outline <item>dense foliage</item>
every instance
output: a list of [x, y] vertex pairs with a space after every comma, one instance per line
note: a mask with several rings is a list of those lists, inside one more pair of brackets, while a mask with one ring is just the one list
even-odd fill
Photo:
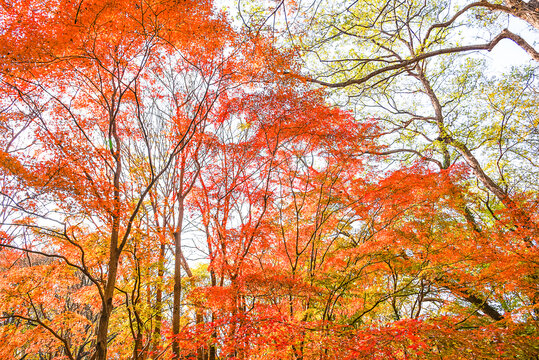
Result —
[[[539, 175], [539, 115], [536, 42], [539, 25], [539, 4], [535, 1], [385, 1], [237, 2], [226, 7], [206, 1], [9, 0], [0, 3], [0, 359], [198, 359], [537, 359], [539, 355], [539, 273], [538, 269]], [[516, 54], [503, 63], [500, 50]]]

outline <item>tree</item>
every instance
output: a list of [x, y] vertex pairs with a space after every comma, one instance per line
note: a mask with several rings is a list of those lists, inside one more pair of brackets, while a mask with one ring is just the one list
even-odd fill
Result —
[[[451, 11], [445, 3], [374, 3], [366, 7], [355, 4], [336, 4], [316, 14], [298, 12], [309, 20], [308, 24], [315, 25], [318, 36], [304, 37], [293, 40], [305, 44], [301, 50], [309, 60], [321, 59], [322, 71], [316, 72], [316, 77], [302, 76], [308, 81], [332, 88], [347, 88], [351, 96], [358, 98], [357, 105], [369, 108], [379, 108], [382, 118], [390, 117], [388, 122], [393, 126], [387, 131], [414, 138], [413, 148], [426, 141], [427, 147], [426, 152], [422, 149], [389, 149], [385, 153], [405, 153], [418, 155], [446, 169], [452, 161], [448, 148], [456, 152], [471, 168], [478, 181], [513, 213], [514, 218], [521, 228], [530, 228], [529, 217], [494, 179], [486, 173], [468, 143], [473, 137], [470, 133], [452, 128], [452, 124], [460, 125], [453, 117], [458, 116], [467, 118], [466, 127], [472, 131], [477, 129], [473, 117], [466, 108], [460, 109], [467, 97], [473, 98], [472, 87], [485, 84], [471, 68], [479, 64], [472, 57], [462, 62], [451, 55], [478, 50], [491, 50], [503, 38], [511, 39], [529, 53], [534, 60], [539, 60], [534, 48], [517, 35], [505, 29], [484, 45], [460, 45], [461, 38], [454, 34], [460, 26], [466, 26], [471, 30], [483, 25], [469, 19], [473, 17], [487, 23], [489, 32], [496, 33], [502, 24], [496, 15], [501, 12], [523, 19], [537, 29], [537, 13], [533, 2], [509, 1], [504, 5], [481, 1], [471, 3]], [[519, 79], [527, 84], [519, 96], [518, 89], [514, 89], [516, 98], [523, 99], [533, 92], [535, 73], [530, 70], [519, 73]], [[397, 92], [403, 94], [413, 94], [416, 100], [406, 96], [404, 101], [398, 101], [392, 94]], [[417, 107], [429, 103], [433, 111], [425, 114]], [[440, 152], [441, 160], [429, 156], [428, 152]], [[463, 66], [452, 75], [450, 64]], [[336, 44], [342, 44], [341, 50], [329, 50]], [[452, 82], [456, 86], [452, 89], [442, 83]], [[490, 36], [487, 32], [479, 32], [479, 36]], [[435, 138], [430, 131], [438, 133]], [[448, 18], [443, 23], [439, 18]], [[439, 94], [445, 90], [444, 98]], [[319, 80], [325, 77], [330, 81]], [[507, 156], [505, 151], [500, 158]], [[323, 7], [317, 3], [317, 9]]]
[[[16, 181], [29, 195], [2, 194], [9, 200], [9, 207], [18, 210], [25, 217], [10, 224], [21, 230], [17, 235], [4, 239], [3, 247], [50, 258], [77, 270], [91, 281], [101, 300], [98, 323], [93, 325], [96, 334], [91, 346], [95, 348], [94, 359], [105, 359], [110, 338], [108, 334], [119, 273], [123, 271], [122, 254], [132, 239], [140, 211], [149, 192], [186, 146], [209, 109], [205, 102], [215, 102], [207, 88], [202, 94], [173, 92], [168, 98], [158, 93], [161, 62], [164, 57], [174, 58], [183, 67], [191, 66], [191, 58], [198, 58], [203, 52], [208, 58], [220, 53], [228, 39], [228, 27], [222, 18], [214, 15], [211, 5], [197, 6], [185, 16], [193, 3], [184, 3], [180, 6], [175, 2], [114, 3], [61, 1], [53, 6], [36, 2], [19, 2], [4, 5], [3, 23], [9, 31], [2, 33], [2, 45], [3, 119], [2, 126], [7, 130], [2, 153], [2, 171], [10, 181]], [[152, 105], [178, 101], [178, 96], [183, 96], [188, 104], [198, 107], [195, 115], [158, 159], [154, 159], [155, 135], [151, 124], [154, 115], [165, 116], [165, 121], [174, 123], [176, 114], [152, 113]], [[74, 358], [71, 343], [55, 330], [56, 326], [65, 327], [61, 322], [50, 326], [41, 321], [37, 311], [21, 314], [9, 307], [7, 318], [23, 317], [32, 324], [38, 324], [59, 340], [67, 357]], [[98, 240], [101, 256], [96, 263], [89, 254]], [[142, 166], [150, 173], [149, 177], [139, 178], [136, 171]], [[221, 32], [219, 39], [207, 35]], [[24, 244], [21, 236], [26, 236], [30, 244]], [[97, 239], [89, 238], [87, 233], [94, 233]]]
[[[538, 56], [528, 31], [537, 32], [535, 2], [472, 2], [451, 7], [447, 2], [336, 2], [236, 4], [242, 28], [209, 3], [166, 1], [133, 2], [63, 1], [46, 4], [29, 0], [2, 5], [1, 22], [8, 31], [0, 33], [2, 96], [0, 100], [0, 219], [0, 358], [128, 359], [219, 359], [534, 358], [537, 353], [537, 205], [537, 89], [535, 65], [516, 66], [502, 74], [488, 71], [490, 62], [480, 56], [511, 40], [531, 62]], [[507, 15], [533, 28], [507, 31], [504, 20]], [[461, 36], [458, 30], [473, 28], [477, 36]]]
[[[470, 311], [480, 311], [493, 321], [508, 321], [506, 313], [524, 311], [528, 324], [536, 318], [537, 295], [530, 285], [536, 282], [535, 266], [526, 253], [536, 254], [537, 187], [528, 181], [535, 181], [536, 167], [527, 154], [537, 141], [535, 124], [536, 72], [533, 66], [522, 66], [500, 76], [485, 76], [489, 63], [470, 51], [491, 51], [504, 39], [512, 39], [534, 62], [539, 59], [533, 43], [525, 42], [526, 30], [520, 35], [506, 29], [501, 12], [524, 20], [537, 31], [535, 3], [509, 2], [503, 5], [480, 1], [451, 7], [449, 2], [376, 2], [372, 3], [316, 1], [302, 4], [282, 2], [267, 7], [239, 8], [252, 30], [271, 34], [279, 45], [291, 46], [306, 67], [281, 70], [280, 75], [299, 79], [331, 89], [334, 101], [344, 107], [353, 109], [359, 119], [376, 118], [381, 129], [377, 136], [383, 148], [352, 152], [356, 156], [375, 156], [378, 161], [393, 162], [389, 169], [402, 168], [380, 183], [381, 188], [400, 189], [399, 182], [404, 184], [403, 193], [421, 193], [421, 177], [436, 178], [436, 174], [420, 171], [417, 162], [424, 162], [441, 174], [460, 168], [460, 174], [445, 186], [455, 192], [445, 195], [441, 187], [423, 200], [406, 194], [414, 202], [404, 204], [395, 193], [379, 199], [379, 215], [373, 219], [372, 239], [384, 238], [383, 246], [396, 248], [392, 256], [384, 248], [369, 249], [371, 256], [383, 255], [393, 289], [384, 293], [374, 307], [379, 308], [389, 299], [396, 320], [402, 319], [402, 312], [425, 311], [425, 297], [460, 307], [463, 300]], [[450, 240], [451, 244], [467, 244], [458, 254], [446, 254], [445, 262], [437, 263], [438, 275], [431, 277], [417, 276], [434, 264], [429, 255], [435, 242], [449, 239], [455, 225], [465, 223], [468, 227], [459, 240]], [[430, 245], [419, 251], [422, 261], [415, 263], [410, 255], [419, 253], [408, 248], [410, 239], [424, 240]], [[448, 195], [453, 202], [429, 208], [428, 217], [423, 212], [424, 202], [435, 204]], [[514, 293], [500, 291], [501, 298], [495, 295], [509, 280], [515, 279]], [[490, 236], [500, 241], [495, 248], [477, 242]], [[516, 298], [523, 300], [509, 310], [503, 297]], [[518, 273], [505, 272], [506, 266], [494, 260], [504, 258]], [[450, 261], [466, 263], [466, 267], [457, 271]], [[513, 328], [505, 336], [517, 337], [518, 331]], [[458, 31], [463, 28], [475, 35], [463, 36]], [[399, 236], [403, 222], [411, 227]], [[518, 253], [524, 261], [516, 261], [510, 253]], [[368, 280], [373, 284], [380, 280], [381, 276]], [[428, 230], [421, 226], [429, 218]], [[485, 267], [499, 271], [495, 276]], [[390, 186], [393, 175], [398, 182]], [[430, 298], [426, 293], [441, 294]], [[412, 295], [416, 297], [413, 303], [408, 302]], [[395, 227], [396, 233], [385, 233]], [[470, 172], [462, 171], [462, 163]], [[478, 251], [486, 257], [477, 258]], [[448, 223], [447, 212], [452, 214]]]

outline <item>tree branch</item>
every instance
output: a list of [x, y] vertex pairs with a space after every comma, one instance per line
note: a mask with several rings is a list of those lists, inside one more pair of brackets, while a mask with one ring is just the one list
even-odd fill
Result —
[[415, 64], [423, 60], [441, 55], [482, 50], [491, 51], [502, 39], [511, 39], [529, 53], [535, 60], [539, 61], [539, 54], [519, 36], [510, 32], [506, 28], [502, 32], [488, 43], [482, 44], [462, 46], [436, 50], [418, 55], [415, 57], [410, 59], [399, 61], [398, 63], [375, 70], [362, 77], [355, 79], [351, 79], [341, 82], [333, 83], [320, 80], [306, 76], [298, 76], [306, 81], [332, 88], [342, 88], [354, 85], [360, 85], [365, 83], [371, 79], [377, 76], [388, 72], [405, 68]]
[[4, 319], [17, 318], [31, 322], [35, 323], [41, 326], [51, 333], [53, 336], [62, 342], [65, 350], [66, 355], [67, 355], [70, 360], [75, 360], [69, 348], [68, 342], [55, 331], [50, 327], [38, 319], [34, 319], [27, 317], [19, 315], [10, 315], [6, 316], [1, 316], [0, 319]]

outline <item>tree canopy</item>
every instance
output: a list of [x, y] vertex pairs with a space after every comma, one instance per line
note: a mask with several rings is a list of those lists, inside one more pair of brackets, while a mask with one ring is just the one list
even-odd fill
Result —
[[539, 231], [539, 139], [538, 54], [539, 4], [536, 0], [474, 1], [247, 1], [10, 0], [0, 2], [0, 359], [134, 359], [232, 359], [536, 359], [539, 355]]

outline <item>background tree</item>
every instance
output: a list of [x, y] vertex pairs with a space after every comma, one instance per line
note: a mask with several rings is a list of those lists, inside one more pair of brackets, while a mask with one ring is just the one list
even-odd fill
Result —
[[[67, 1], [56, 4], [46, 4], [26, 2], [3, 4], [3, 23], [8, 30], [2, 34], [2, 55], [3, 107], [6, 151], [2, 152], [2, 170], [9, 179], [15, 179], [31, 195], [20, 200], [8, 196], [11, 207], [22, 212], [23, 219], [10, 224], [22, 230], [18, 235], [4, 239], [3, 247], [51, 258], [79, 271], [90, 280], [101, 301], [98, 322], [92, 325], [96, 334], [91, 344], [96, 359], [105, 359], [110, 341], [114, 338], [108, 335], [119, 274], [125, 270], [122, 266], [122, 255], [127, 246], [137, 238], [134, 227], [139, 223], [138, 216], [147, 194], [188, 143], [200, 121], [196, 116], [164, 153], [162, 159], [155, 159], [153, 152], [155, 137], [150, 131], [153, 113], [147, 111], [159, 96], [158, 76], [163, 56], [173, 56], [187, 67], [190, 56], [197, 57], [203, 52], [210, 57], [219, 52], [228, 37], [226, 23], [213, 13], [211, 5], [192, 7], [189, 2], [179, 6], [175, 2], [115, 3], [87, 2], [74, 3]], [[57, 327], [64, 329], [70, 326], [62, 321], [49, 325], [40, 320], [39, 312], [24, 309], [22, 316], [8, 306], [13, 302], [7, 302], [8, 318], [24, 316], [31, 325], [38, 324], [57, 340], [68, 358], [75, 358], [73, 344]], [[222, 32], [219, 42], [211, 42], [207, 33]], [[140, 178], [136, 172], [143, 164], [150, 177]], [[24, 119], [22, 127], [12, 122]], [[200, 108], [206, 99], [198, 98]], [[19, 128], [25, 130], [26, 138], [22, 136]], [[190, 8], [188, 22], [185, 15]], [[51, 13], [51, 6], [58, 10]], [[94, 238], [87, 235], [95, 232]]]
[[[279, 73], [326, 87], [337, 105], [353, 110], [358, 119], [376, 119], [381, 129], [377, 136], [381, 148], [353, 153], [388, 164], [380, 173], [387, 175], [399, 168], [395, 173], [379, 183], [380, 189], [373, 189], [374, 194], [387, 188], [392, 191], [376, 201], [379, 213], [372, 220], [370, 246], [384, 239], [383, 246], [394, 248], [394, 254], [383, 248], [371, 247], [369, 254], [386, 264], [387, 275], [376, 276], [367, 282], [372, 285], [389, 279], [389, 288], [384, 290], [376, 310], [388, 304], [395, 320], [401, 319], [403, 310], [415, 318], [423, 311], [425, 318], [433, 320], [443, 313], [456, 318], [462, 310], [485, 314], [480, 322], [505, 321], [495, 326], [506, 327], [511, 313], [526, 313], [525, 327], [534, 328], [536, 301], [535, 289], [536, 267], [526, 253], [537, 254], [537, 188], [522, 178], [534, 179], [537, 169], [526, 154], [536, 147], [536, 128], [534, 104], [537, 92], [535, 62], [538, 58], [532, 39], [538, 28], [532, 18], [538, 14], [532, 3], [518, 2], [495, 4], [484, 1], [453, 5], [448, 2], [376, 2], [372, 3], [315, 1], [304, 3], [279, 2], [251, 8], [246, 4], [238, 10], [252, 31], [271, 34], [277, 46], [287, 46], [298, 55], [305, 67], [285, 70]], [[492, 64], [477, 51], [494, 51], [506, 38], [519, 46], [514, 51], [531, 61], [501, 74], [487, 71]], [[443, 174], [448, 170], [455, 174], [452, 181], [443, 185], [453, 192], [442, 196], [444, 190], [431, 183], [427, 198], [415, 197], [422, 187], [420, 179], [435, 178], [434, 174], [417, 167], [418, 162], [426, 162], [431, 170]], [[434, 262], [429, 255], [439, 240], [460, 248], [454, 261], [436, 264], [438, 276], [423, 276]], [[417, 254], [403, 243], [414, 239], [422, 239], [431, 245], [420, 251], [425, 262], [415, 263], [411, 254]], [[515, 298], [511, 291], [500, 290], [499, 298], [492, 289], [503, 289], [509, 278], [520, 283], [513, 288], [519, 299], [509, 311], [503, 298]], [[449, 312], [430, 312], [433, 298], [453, 306]], [[503, 244], [496, 248], [477, 243], [483, 236], [499, 239]], [[397, 233], [385, 232], [409, 223], [401, 244]], [[520, 324], [513, 324], [505, 335], [517, 338], [521, 332]], [[459, 241], [449, 235], [465, 223], [467, 227]], [[398, 182], [390, 186], [392, 180], [402, 182], [407, 204], [401, 202]], [[505, 265], [493, 259], [502, 259], [518, 270], [518, 274], [507, 272]], [[429, 230], [421, 230], [427, 212]], [[434, 205], [448, 195], [452, 202]], [[423, 214], [424, 203], [432, 203], [433, 207]], [[520, 262], [511, 256], [516, 253], [525, 261]], [[527, 345], [524, 354], [533, 354]], [[382, 320], [390, 325], [391, 317]], [[366, 322], [381, 321], [375, 317]], [[520, 126], [508, 127], [509, 122]], [[457, 263], [467, 264], [462, 269]]]

